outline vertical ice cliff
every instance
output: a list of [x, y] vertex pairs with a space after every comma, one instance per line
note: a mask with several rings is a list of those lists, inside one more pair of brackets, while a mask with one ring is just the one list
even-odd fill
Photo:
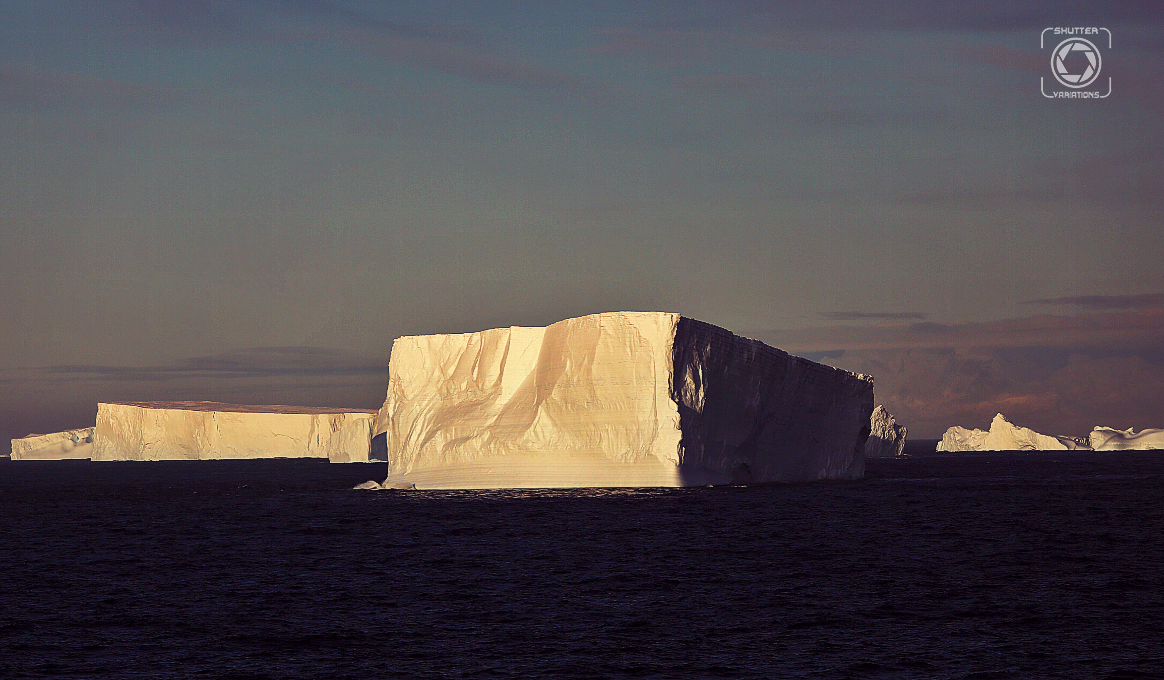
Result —
[[747, 339], [710, 324], [678, 316], [673, 337], [672, 397], [680, 415], [680, 475], [684, 485], [859, 478], [864, 475], [864, 448], [873, 407], [872, 378], [851, 373], [788, 354], [756, 340]]
[[332, 408], [234, 405], [209, 402], [132, 402], [99, 404], [94, 439], [93, 460], [135, 460], [316, 457], [338, 462], [367, 461], [374, 412]]
[[671, 486], [856, 477], [863, 475], [863, 448], [872, 409], [872, 379], [811, 362], [711, 325], [667, 313], [618, 312], [568, 319], [544, 328], [511, 327], [458, 335], [409, 336], [397, 339], [391, 353], [387, 397], [375, 420], [373, 450], [382, 447], [391, 467], [385, 485], [415, 485], [420, 488], [486, 488], [616, 486]]
[[875, 457], [903, 457], [907, 434], [907, 428], [903, 425], [898, 425], [893, 417], [883, 405], [878, 405], [872, 413], [870, 422], [871, 430], [869, 437], [865, 445], [865, 454], [866, 458]]
[[71, 459], [88, 459], [92, 456], [94, 428], [90, 427], [43, 435], [29, 435], [23, 438], [11, 440], [11, 460], [48, 460]]

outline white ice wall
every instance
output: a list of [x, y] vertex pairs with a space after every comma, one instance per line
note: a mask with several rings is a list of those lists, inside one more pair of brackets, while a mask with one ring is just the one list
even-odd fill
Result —
[[374, 413], [325, 409], [273, 406], [242, 406], [201, 402], [142, 402], [138, 403], [100, 403], [98, 407], [93, 456], [93, 460], [137, 460], [318, 457], [337, 462], [366, 462]]
[[41, 435], [30, 435], [23, 438], [11, 440], [11, 460], [48, 460], [71, 459], [88, 459], [92, 456], [94, 427]]
[[391, 470], [386, 485], [416, 484], [418, 488], [488, 488], [618, 486], [677, 486], [713, 483], [859, 477], [863, 471], [862, 451], [872, 409], [872, 380], [792, 356], [713, 326], [668, 313], [616, 312], [569, 319], [544, 328], [513, 327], [459, 335], [410, 336], [396, 340], [391, 353], [387, 398], [376, 419], [375, 434], [384, 433]]
[[409, 336], [396, 339], [391, 353], [387, 398], [376, 419], [375, 433], [386, 432], [391, 481], [408, 481], [422, 488], [481, 488], [678, 485], [678, 413], [669, 397], [670, 345], [677, 314], [613, 313], [570, 319], [542, 328], [512, 327], [458, 335]]

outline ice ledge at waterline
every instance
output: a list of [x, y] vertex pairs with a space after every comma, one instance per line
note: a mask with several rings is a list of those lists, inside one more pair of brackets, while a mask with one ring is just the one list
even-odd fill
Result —
[[543, 328], [511, 327], [457, 335], [408, 336], [396, 339], [391, 354], [387, 395], [373, 429], [391, 464], [387, 487], [466, 488], [665, 486], [860, 478], [864, 471], [863, 449], [873, 408], [873, 379], [809, 361], [714, 326], [670, 313], [618, 312], [568, 319]]
[[374, 411], [316, 407], [236, 405], [211, 402], [128, 402], [98, 404], [92, 456], [93, 460], [153, 460], [251, 458], [326, 458], [333, 462], [367, 462]]

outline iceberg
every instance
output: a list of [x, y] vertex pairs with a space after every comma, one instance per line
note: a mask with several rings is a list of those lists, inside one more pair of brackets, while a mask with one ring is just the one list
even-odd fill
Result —
[[903, 425], [898, 425], [893, 417], [883, 405], [878, 405], [872, 413], [870, 421], [871, 431], [865, 445], [865, 457], [900, 457], [904, 455], [904, 450], [907, 434], [907, 428]]
[[1145, 429], [1136, 434], [1133, 429], [1121, 430], [1108, 427], [1095, 427], [1088, 437], [1090, 448], [1097, 451], [1124, 450], [1164, 450], [1164, 429]]
[[937, 446], [937, 451], [1057, 450], [1090, 450], [1101, 451], [1124, 450], [1164, 450], [1164, 429], [1146, 429], [1137, 433], [1133, 429], [1123, 430], [1107, 427], [1095, 427], [1088, 437], [1052, 436], [1040, 434], [1029, 429], [1015, 426], [1003, 414], [996, 414], [989, 431], [971, 430], [957, 426], [949, 428]]
[[708, 324], [669, 312], [610, 312], [569, 319], [544, 327], [510, 327], [463, 334], [408, 336], [394, 340], [386, 398], [374, 421], [372, 449], [386, 452], [390, 473], [382, 486], [429, 488], [533, 488], [684, 486], [715, 484], [860, 478], [864, 472], [864, 448], [873, 408], [872, 378], [819, 364]]
[[98, 404], [92, 459], [101, 461], [122, 460], [216, 459], [229, 458], [325, 458], [333, 462], [367, 462], [374, 411], [320, 407], [234, 405], [214, 402], [125, 402]]
[[961, 451], [1005, 451], [1028, 450], [1063, 450], [1081, 448], [1086, 448], [1073, 438], [1064, 436], [1051, 436], [1038, 433], [1028, 428], [1016, 426], [999, 412], [992, 421], [989, 432], [978, 429], [970, 430], [959, 426], [949, 427], [935, 450], [948, 452]]
[[993, 420], [989, 431], [983, 443], [983, 450], [1065, 450], [1069, 448], [1057, 437], [1040, 434], [1028, 428], [1015, 426], [999, 412]]
[[11, 439], [11, 460], [41, 460], [86, 459], [91, 458], [93, 446], [94, 428], [89, 427], [42, 435], [31, 434], [23, 438]]
[[944, 433], [942, 438], [937, 445], [936, 451], [941, 452], [981, 451], [988, 432], [979, 429], [969, 429], [959, 426], [952, 426]]

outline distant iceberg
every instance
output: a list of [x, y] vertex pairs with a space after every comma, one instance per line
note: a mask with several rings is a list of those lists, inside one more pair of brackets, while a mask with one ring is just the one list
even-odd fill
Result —
[[1123, 450], [1154, 450], [1159, 449], [1164, 451], [1164, 429], [1145, 429], [1136, 434], [1133, 429], [1122, 430], [1106, 427], [1096, 427], [1089, 435], [1088, 440], [1091, 448], [1098, 451]]
[[334, 462], [367, 462], [374, 411], [317, 407], [235, 405], [212, 402], [127, 402], [99, 404], [94, 435], [93, 460], [158, 460], [246, 458], [324, 458]]
[[862, 477], [872, 407], [872, 378], [812, 362], [708, 324], [670, 313], [616, 312], [568, 319], [543, 328], [511, 327], [464, 334], [401, 337], [392, 346], [386, 399], [375, 420], [373, 447], [385, 450], [390, 473], [383, 485], [425, 488], [460, 488], [681, 486]]
[[42, 435], [31, 434], [25, 437], [11, 440], [11, 460], [43, 460], [88, 459], [92, 456], [94, 436], [94, 427], [89, 427]]
[[1088, 437], [1074, 437], [1063, 435], [1044, 435], [1027, 428], [1016, 426], [1000, 413], [993, 419], [989, 432], [978, 429], [969, 430], [959, 426], [953, 426], [946, 431], [936, 450], [948, 452], [961, 451], [1044, 450], [1095, 450], [1100, 451], [1142, 449], [1164, 449], [1164, 429], [1147, 429], [1137, 433], [1130, 429], [1122, 431], [1107, 427], [1096, 427]]
[[977, 429], [971, 430], [957, 426], [949, 428], [937, 446], [937, 451], [1003, 451], [1026, 450], [1063, 450], [1080, 448], [1076, 440], [1066, 437], [1050, 436], [1038, 433], [1028, 428], [1016, 426], [1002, 414], [998, 413], [994, 418], [988, 432]]

